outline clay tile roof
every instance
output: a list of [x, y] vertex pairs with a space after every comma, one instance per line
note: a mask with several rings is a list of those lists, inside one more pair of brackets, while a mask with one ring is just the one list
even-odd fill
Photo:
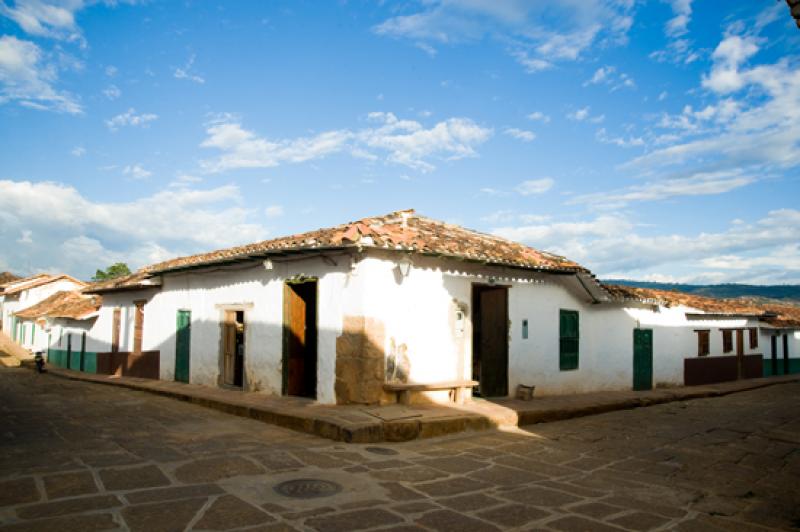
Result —
[[758, 302], [740, 298], [716, 298], [694, 295], [676, 291], [652, 289], [620, 285], [603, 284], [613, 299], [620, 301], [637, 301], [657, 303], [667, 306], [674, 306], [681, 305], [712, 314], [748, 316], [758, 316], [760, 320], [777, 327], [800, 327], [800, 307], [789, 305], [784, 305]]
[[60, 291], [32, 306], [15, 313], [16, 316], [25, 319], [48, 318], [60, 318], [81, 319], [86, 316], [95, 312], [99, 309], [102, 303], [102, 298], [99, 296], [93, 296], [85, 295], [77, 291]]
[[337, 226], [245, 245], [170, 260], [141, 269], [152, 274], [197, 266], [241, 260], [286, 252], [363, 247], [398, 250], [430, 255], [443, 256], [531, 269], [582, 272], [589, 272], [584, 267], [563, 257], [534, 249], [519, 243], [417, 215], [413, 210], [394, 212], [383, 216], [371, 217]]
[[26, 282], [18, 281], [13, 283], [9, 286], [5, 288], [3, 293], [6, 295], [11, 295], [33, 288], [51, 283], [60, 280], [65, 279], [73, 281], [83, 287], [86, 283], [65, 274], [55, 275], [45, 274], [41, 274], [24, 280]]
[[32, 282], [38, 279], [47, 277], [51, 277], [51, 274], [42, 273], [23, 278], [12, 279], [7, 281], [0, 284], [0, 293], [10, 288], [14, 288], [23, 284]]
[[124, 276], [102, 281], [94, 282], [82, 289], [82, 293], [89, 294], [121, 290], [131, 290], [153, 286], [153, 283], [148, 281], [150, 274], [148, 268], [143, 268], [131, 274]]

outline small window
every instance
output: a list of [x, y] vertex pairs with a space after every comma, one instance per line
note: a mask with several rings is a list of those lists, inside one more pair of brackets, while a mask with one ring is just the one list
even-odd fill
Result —
[[698, 356], [702, 357], [709, 355], [710, 350], [709, 345], [710, 330], [696, 330], [698, 337]]
[[561, 371], [578, 369], [579, 365], [579, 315], [577, 311], [567, 310], [560, 310], [560, 342], [559, 365]]
[[733, 331], [727, 329], [722, 331], [723, 339], [723, 353], [730, 353], [733, 349], [733, 334], [732, 336]]
[[758, 348], [758, 329], [754, 327], [748, 329], [749, 333], [749, 345], [750, 349], [754, 349]]

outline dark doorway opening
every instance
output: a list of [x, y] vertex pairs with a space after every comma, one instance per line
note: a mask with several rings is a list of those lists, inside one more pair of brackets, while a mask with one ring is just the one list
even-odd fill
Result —
[[771, 371], [772, 375], [779, 375], [778, 368], [777, 345], [777, 337], [773, 334], [771, 337]]
[[790, 374], [789, 348], [788, 340], [788, 336], [785, 332], [782, 337], [783, 351], [783, 374]]
[[317, 398], [317, 280], [308, 280], [300, 282], [286, 282], [284, 289], [284, 328], [283, 385], [285, 395]]
[[243, 310], [225, 310], [223, 329], [223, 383], [227, 385], [242, 388], [244, 381], [245, 332], [245, 314]]
[[480, 382], [475, 394], [484, 397], [500, 397], [508, 395], [508, 287], [474, 284], [472, 291], [473, 356], [472, 360], [473, 380]]

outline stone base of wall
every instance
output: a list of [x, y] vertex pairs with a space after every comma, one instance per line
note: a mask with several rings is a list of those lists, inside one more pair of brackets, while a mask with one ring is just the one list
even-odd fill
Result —
[[383, 386], [385, 371], [385, 355], [384, 351], [385, 331], [383, 323], [377, 319], [360, 316], [345, 316], [342, 333], [336, 341], [335, 391], [337, 404], [362, 404], [371, 405], [380, 403], [383, 396]]

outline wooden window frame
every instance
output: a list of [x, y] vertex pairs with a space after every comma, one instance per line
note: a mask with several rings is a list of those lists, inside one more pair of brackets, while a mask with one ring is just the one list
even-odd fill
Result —
[[722, 347], [723, 353], [729, 353], [733, 351], [733, 329], [722, 329]]
[[698, 346], [697, 357], [703, 357], [710, 355], [710, 329], [699, 329], [694, 331], [698, 337]]
[[748, 328], [749, 342], [749, 349], [758, 349], [758, 328], [754, 327]]

